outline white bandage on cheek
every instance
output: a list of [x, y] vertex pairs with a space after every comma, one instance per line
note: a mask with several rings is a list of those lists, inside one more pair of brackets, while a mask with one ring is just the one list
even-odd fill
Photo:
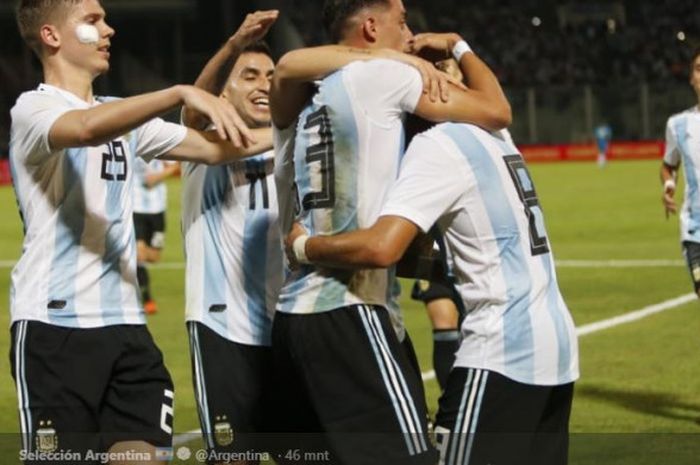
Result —
[[75, 28], [76, 35], [79, 41], [84, 44], [97, 44], [99, 40], [99, 34], [98, 30], [95, 26], [87, 24], [80, 24]]

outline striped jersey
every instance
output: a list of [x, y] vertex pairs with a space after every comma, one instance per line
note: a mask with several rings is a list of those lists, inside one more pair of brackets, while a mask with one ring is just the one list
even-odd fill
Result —
[[163, 173], [168, 162], [157, 159], [147, 162], [139, 157], [135, 161], [135, 167], [134, 172], [135, 176], [134, 189], [134, 212], [141, 214], [156, 214], [164, 212], [167, 206], [167, 187], [165, 182], [159, 182], [156, 186], [148, 187], [146, 184], [146, 177], [151, 174]]
[[681, 241], [700, 242], [700, 110], [697, 106], [670, 117], [667, 123], [666, 132], [666, 147], [663, 161], [670, 166], [677, 167], [682, 163], [685, 167], [684, 171], [685, 181], [684, 201], [680, 213]]
[[100, 146], [54, 150], [49, 145], [49, 131], [59, 117], [70, 110], [86, 109], [112, 99], [96, 98], [92, 105], [64, 90], [43, 83], [37, 90], [22, 94], [11, 111], [12, 119], [10, 147], [10, 160], [14, 186], [24, 227], [24, 240], [22, 254], [12, 273], [11, 296], [12, 321], [33, 320], [64, 327], [87, 328], [121, 324], [141, 324], [145, 322], [140, 302], [136, 274], [136, 254], [133, 221], [133, 204], [134, 162], [137, 155], [147, 160], [160, 156], [180, 144], [186, 135], [186, 128], [156, 118], [124, 135]]
[[[301, 112], [294, 135], [294, 142], [286, 144], [293, 159], [281, 164], [290, 174], [293, 169], [292, 195], [297, 199], [279, 204], [286, 209], [279, 212], [285, 225], [294, 215], [311, 235], [331, 235], [370, 226], [376, 220], [391, 185], [395, 182], [401, 157], [404, 151], [403, 115], [414, 110], [422, 93], [422, 82], [418, 70], [386, 59], [352, 63], [321, 81], [312, 102]], [[394, 293], [393, 270], [376, 270], [344, 271], [303, 266], [299, 271], [287, 273], [277, 309], [286, 313], [311, 313], [328, 311], [350, 305], [365, 303], [388, 307]], [[297, 207], [297, 216], [289, 210]]]
[[204, 324], [224, 338], [241, 344], [261, 346], [270, 344], [271, 323], [282, 282], [283, 270], [282, 260], [283, 253], [278, 222], [277, 194], [274, 179], [274, 153], [270, 151], [260, 155], [221, 166], [210, 166], [183, 163], [182, 222], [186, 256], [186, 319]]
[[492, 370], [521, 383], [540, 385], [557, 385], [573, 382], [579, 376], [577, 340], [572, 319], [560, 293], [543, 217], [535, 188], [524, 161], [506, 131], [491, 134], [473, 125], [445, 123], [415, 137], [403, 161], [399, 177], [381, 214], [405, 217], [426, 232], [436, 223], [443, 234], [457, 288], [467, 312], [461, 327], [462, 340], [454, 366]]

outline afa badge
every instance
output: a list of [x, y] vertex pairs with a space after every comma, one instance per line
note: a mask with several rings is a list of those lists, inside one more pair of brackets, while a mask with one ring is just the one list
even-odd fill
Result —
[[224, 447], [229, 445], [233, 443], [234, 437], [233, 428], [232, 430], [231, 424], [227, 421], [227, 417], [225, 415], [216, 417], [216, 422], [214, 426], [214, 434], [216, 443], [220, 446]]
[[58, 439], [56, 431], [53, 427], [51, 420], [44, 421], [42, 420], [39, 424], [39, 429], [37, 429], [35, 441], [37, 450], [42, 453], [50, 453], [56, 451], [58, 448]]

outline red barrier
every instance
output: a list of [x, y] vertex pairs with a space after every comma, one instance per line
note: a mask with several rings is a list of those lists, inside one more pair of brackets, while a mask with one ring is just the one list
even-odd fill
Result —
[[[529, 162], [589, 161], [594, 161], [597, 157], [597, 147], [594, 143], [584, 144], [540, 145], [520, 145], [519, 148], [524, 158]], [[612, 142], [608, 152], [608, 160], [626, 160], [659, 159], [663, 156], [665, 144], [661, 141], [645, 141], [643, 142]]]
[[0, 159], [0, 185], [7, 185], [12, 183], [11, 177], [11, 173], [8, 159]]

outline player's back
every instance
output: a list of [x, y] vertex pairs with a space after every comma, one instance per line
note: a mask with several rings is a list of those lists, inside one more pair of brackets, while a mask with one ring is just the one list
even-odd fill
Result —
[[[310, 234], [330, 235], [370, 226], [376, 220], [389, 189], [396, 179], [399, 163], [404, 150], [403, 114], [414, 110], [422, 91], [422, 83], [416, 70], [405, 65], [384, 60], [354, 63], [321, 81], [312, 102], [302, 111], [297, 125], [294, 153], [294, 175], [299, 211], [298, 218]], [[364, 270], [353, 273], [306, 268], [290, 276], [280, 298], [279, 310], [292, 313], [322, 312], [357, 303], [369, 303], [385, 306], [390, 293], [388, 273], [384, 270]]]
[[[383, 214], [399, 214], [402, 208], [415, 208], [417, 217], [428, 216], [432, 210], [449, 250], [458, 290], [467, 312], [462, 329], [465, 340], [458, 354], [457, 365], [494, 370], [523, 383], [556, 384], [570, 381], [577, 376], [577, 351], [573, 322], [559, 290], [542, 211], [533, 182], [525, 163], [506, 131], [490, 133], [472, 125], [446, 123], [416, 137], [408, 149], [397, 186], [396, 201], [392, 195]], [[420, 201], [419, 196], [431, 197], [431, 189], [453, 192]]]

